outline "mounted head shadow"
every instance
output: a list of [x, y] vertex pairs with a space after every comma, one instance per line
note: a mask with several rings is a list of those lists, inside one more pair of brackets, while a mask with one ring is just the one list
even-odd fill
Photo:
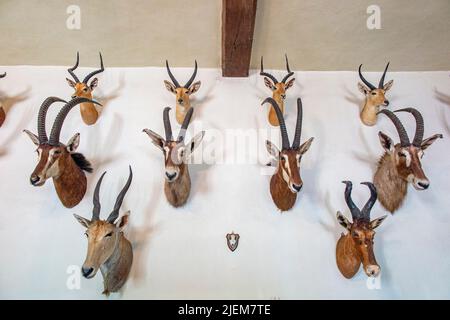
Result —
[[[88, 102], [98, 104], [98, 103], [86, 98], [75, 98], [68, 102], [56, 97], [48, 97], [42, 104], [39, 110], [37, 124], [38, 136], [27, 130], [23, 130], [37, 147], [38, 159], [38, 163], [30, 177], [30, 183], [34, 186], [42, 186], [48, 178], [53, 178], [56, 190], [61, 201], [67, 207], [72, 207], [79, 203], [85, 194], [86, 188], [86, 178], [83, 171], [92, 172], [91, 165], [82, 154], [76, 153], [80, 140], [80, 136], [78, 132], [72, 137], [66, 145], [60, 142], [60, 134], [65, 119], [72, 108], [81, 103]], [[55, 119], [49, 137], [47, 136], [45, 123], [48, 109], [54, 102], [61, 102], [66, 103], [61, 109]]]
[[129, 176], [126, 183], [117, 197], [113, 208], [106, 220], [101, 220], [100, 215], [101, 205], [99, 196], [101, 184], [106, 172], [103, 173], [96, 185], [93, 198], [93, 208], [91, 220], [82, 217], [75, 214], [74, 215], [78, 222], [87, 229], [85, 233], [88, 239], [88, 244], [87, 255], [82, 267], [82, 273], [84, 277], [89, 279], [94, 277], [99, 269], [101, 268], [104, 281], [104, 294], [108, 295], [111, 292], [117, 292], [123, 285], [126, 281], [131, 267], [133, 257], [131, 244], [125, 237], [123, 233], [124, 228], [128, 224], [130, 211], [119, 217], [119, 211], [125, 196], [131, 184], [133, 176], [131, 166], [129, 166]]
[[363, 83], [359, 82], [358, 85], [359, 90], [364, 94], [366, 98], [364, 107], [361, 112], [361, 119], [363, 123], [369, 126], [373, 126], [377, 120], [377, 112], [379, 111], [379, 107], [382, 106], [386, 107], [390, 104], [385, 95], [388, 90], [392, 87], [393, 80], [388, 81], [386, 84], [384, 83], [387, 70], [389, 66], [389, 62], [388, 62], [381, 77], [379, 82], [378, 87], [375, 86], [365, 79], [361, 72], [362, 64], [358, 68], [359, 77]]
[[[5, 120], [6, 116], [6, 114], [4, 110], [2, 105], [0, 103], [0, 127], [1, 127]], [[0, 78], [4, 78], [6, 76], [6, 72], [2, 74], [0, 74]]]
[[281, 111], [277, 103], [274, 99], [269, 97], [264, 100], [262, 104], [270, 103], [276, 112], [279, 121], [282, 141], [282, 147], [281, 152], [271, 141], [266, 141], [266, 147], [269, 153], [277, 162], [277, 171], [272, 177], [270, 187], [272, 198], [279, 209], [283, 211], [288, 210], [294, 205], [296, 198], [296, 194], [302, 189], [303, 182], [300, 176], [300, 164], [302, 156], [309, 148], [314, 138], [312, 137], [301, 145], [302, 117], [302, 103], [300, 98], [297, 99], [297, 116], [294, 140], [291, 147], [289, 140], [286, 125]]
[[341, 273], [347, 278], [352, 278], [358, 271], [361, 263], [363, 264], [364, 272], [371, 277], [377, 277], [380, 271], [380, 267], [377, 262], [373, 250], [373, 242], [375, 233], [374, 229], [378, 227], [387, 216], [384, 216], [370, 221], [370, 212], [377, 199], [377, 192], [375, 186], [369, 182], [362, 182], [361, 184], [367, 185], [370, 191], [370, 197], [362, 210], [357, 207], [353, 201], [351, 196], [352, 188], [352, 183], [349, 181], [342, 181], [346, 184], [345, 193], [345, 200], [350, 210], [352, 217], [352, 223], [340, 212], [337, 212], [337, 221], [348, 231], [346, 235], [342, 234], [337, 243], [336, 250], [336, 259], [337, 265]]
[[[294, 84], [295, 78], [293, 78], [288, 81], [289, 78], [295, 74], [290, 70], [289, 63], [287, 55], [285, 55], [287, 73], [284, 77], [281, 82], [277, 80], [277, 78], [268, 72], [264, 72], [263, 57], [261, 57], [261, 68], [260, 75], [264, 77], [264, 82], [267, 87], [272, 91], [272, 98], [276, 101], [278, 105], [281, 110], [282, 114], [284, 113], [284, 101], [286, 97], [286, 91]], [[279, 124], [277, 116], [275, 111], [272, 106], [269, 111], [268, 119], [270, 124], [274, 126], [278, 126]]]
[[[77, 51], [77, 58], [76, 62], [74, 66], [68, 69], [69, 74], [72, 76], [73, 80], [66, 78], [68, 83], [75, 91], [72, 95], [72, 99], [78, 97], [82, 97], [90, 99], [93, 99], [93, 90], [97, 87], [98, 83], [98, 78], [96, 77], [88, 84], [89, 80], [96, 75], [103, 72], [104, 70], [102, 55], [103, 54], [99, 53], [100, 59], [100, 69], [93, 71], [86, 75], [86, 77], [81, 82], [74, 71], [78, 68], [79, 64], [79, 54]], [[80, 110], [83, 120], [86, 124], [91, 125], [97, 121], [98, 117], [98, 113], [93, 104], [89, 103], [83, 103]]]

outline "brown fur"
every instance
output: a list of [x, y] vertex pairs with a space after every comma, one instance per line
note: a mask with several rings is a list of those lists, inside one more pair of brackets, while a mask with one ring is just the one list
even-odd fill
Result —
[[276, 206], [282, 211], [286, 211], [292, 208], [295, 203], [297, 198], [297, 194], [291, 191], [286, 183], [283, 179], [281, 175], [281, 170], [277, 170], [279, 171], [274, 175], [272, 177], [270, 181], [270, 192], [273, 200]]
[[[272, 90], [272, 97], [277, 103], [283, 115], [284, 113], [284, 100], [283, 96], [286, 97], [286, 90], [290, 88], [294, 84], [295, 79], [290, 80], [286, 83], [282, 83], [282, 82], [275, 84], [266, 77], [264, 80], [267, 87]], [[279, 126], [279, 122], [274, 108], [271, 105], [268, 114], [268, 119], [269, 123], [273, 126]]]
[[337, 243], [336, 248], [336, 261], [338, 268], [345, 278], [349, 279], [353, 277], [358, 271], [360, 267], [361, 261], [353, 240], [348, 232], [345, 236], [343, 232], [340, 238]]
[[5, 112], [2, 106], [0, 106], [0, 127], [2, 126], [5, 120], [6, 116]]
[[[93, 103], [90, 102], [80, 103], [80, 111], [82, 119], [87, 125], [91, 125], [95, 124], [98, 119], [99, 114]], [[75, 83], [67, 78], [68, 84], [75, 89], [74, 95], [73, 93], [72, 98], [77, 97], [82, 97], [87, 98], [91, 100], [94, 98], [92, 93], [95, 86], [89, 86], [83, 83]], [[96, 77], [91, 83], [95, 81], [96, 84]]]
[[179, 177], [175, 181], [171, 182], [165, 180], [164, 187], [165, 196], [170, 204], [175, 207], [179, 207], [184, 205], [187, 201], [189, 197], [191, 188], [191, 183], [188, 166], [184, 163], [180, 165], [180, 170]]
[[376, 124], [378, 119], [377, 113], [380, 109], [381, 106], [387, 107], [389, 105], [389, 101], [386, 98], [386, 92], [391, 88], [393, 84], [393, 80], [392, 80], [385, 84], [383, 88], [376, 88], [371, 91], [368, 87], [361, 83], [358, 83], [358, 87], [361, 92], [365, 95], [365, 102], [360, 114], [361, 121], [368, 126], [372, 126]]
[[[165, 80], [164, 82], [167, 90], [175, 94], [176, 98], [176, 119], [179, 124], [182, 124], [185, 117], [187, 113], [191, 107], [190, 100], [190, 95], [194, 93], [200, 88], [201, 82], [197, 81], [188, 88], [181, 87], [177, 88], [170, 82]], [[180, 104], [180, 100], [182, 101]]]

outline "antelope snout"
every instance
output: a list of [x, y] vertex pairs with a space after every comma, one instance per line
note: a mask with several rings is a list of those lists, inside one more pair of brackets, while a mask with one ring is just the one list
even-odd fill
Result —
[[291, 186], [291, 190], [296, 193], [297, 193], [302, 189], [303, 183], [299, 184], [292, 184]]
[[169, 169], [167, 168], [165, 172], [165, 178], [166, 178], [168, 182], [172, 182], [177, 179], [179, 173], [178, 170], [174, 169]]
[[426, 190], [428, 188], [430, 184], [428, 180], [426, 179], [414, 179], [413, 181], [413, 185], [415, 189], [420, 191], [422, 190]]
[[44, 184], [45, 180], [40, 178], [38, 175], [32, 174], [34, 175], [31, 175], [30, 179], [30, 183], [34, 186], [42, 186]]
[[365, 269], [366, 274], [370, 277], [377, 277], [379, 275], [380, 271], [380, 267], [377, 265], [368, 265]]
[[90, 267], [85, 267], [83, 266], [81, 270], [82, 271], [82, 275], [86, 278], [88, 279], [93, 277], [94, 276], [95, 276], [94, 268]]
[[283, 100], [286, 98], [286, 94], [282, 94], [281, 97]]
[[184, 100], [180, 98], [180, 99], [177, 100], [178, 104], [183, 105], [184, 101]]

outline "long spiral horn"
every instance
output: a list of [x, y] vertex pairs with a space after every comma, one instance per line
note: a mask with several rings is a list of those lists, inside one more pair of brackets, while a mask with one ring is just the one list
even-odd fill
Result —
[[261, 68], [260, 75], [262, 76], [266, 76], [270, 78], [274, 83], [275, 84], [279, 83], [277, 79], [271, 74], [266, 72], [264, 72], [263, 61], [263, 56], [261, 56]]
[[357, 220], [360, 219], [361, 215], [361, 213], [359, 209], [354, 203], [351, 196], [352, 188], [352, 182], [350, 181], [342, 181], [342, 183], [346, 184], [346, 187], [344, 195], [345, 195], [345, 200], [351, 212], [352, 217], [354, 223], [356, 219]]
[[409, 138], [405, 129], [401, 122], [396, 115], [392, 112], [386, 109], [383, 109], [376, 114], [378, 114], [382, 113], [389, 117], [394, 124], [398, 133], [400, 139], [400, 143], [402, 147], [405, 147], [410, 145], [410, 143]]
[[84, 78], [83, 83], [86, 84], [90, 79], [91, 78], [95, 75], [100, 73], [104, 71], [104, 66], [101, 52], [99, 52], [100, 60], [100, 69], [94, 71], [90, 73]]
[[197, 65], [197, 61], [195, 59], [195, 64], [194, 71], [191, 77], [188, 81], [184, 86], [184, 88], [189, 88], [192, 83], [194, 80], [196, 76], [198, 67]]
[[360, 79], [371, 89], [369, 90], [373, 90], [377, 88], [374, 86], [364, 78], [361, 72], [361, 70], [362, 64], [360, 65], [358, 70]]
[[77, 59], [75, 65], [71, 68], [68, 69], [69, 74], [70, 74], [77, 84], [78, 83], [80, 82], [77, 76], [75, 75], [74, 70], [77, 69], [77, 68], [79, 64], [79, 52], [77, 52]]
[[38, 114], [37, 126], [39, 143], [43, 144], [48, 142], [48, 139], [46, 131], [46, 118], [47, 112], [50, 106], [55, 102], [62, 102], [67, 103], [66, 101], [57, 97], [48, 97], [48, 98], [44, 100], [44, 101], [40, 107]]
[[180, 85], [172, 73], [169, 66], [168, 61], [167, 59], [166, 62], [166, 68], [169, 76], [176, 88], [180, 88], [181, 87]]
[[273, 98], [269, 97], [263, 101], [261, 105], [263, 105], [266, 103], [270, 103], [274, 109], [277, 115], [278, 120], [280, 125], [280, 129], [282, 138], [282, 149], [285, 150], [290, 149], [290, 145], [287, 131], [286, 126], [282, 112], [277, 103]]
[[125, 185], [117, 197], [114, 207], [107, 219], [108, 222], [113, 223], [117, 219], [119, 215], [119, 211], [122, 204], [124, 198], [130, 186], [132, 179], [133, 175], [132, 170], [130, 165], [129, 168], [129, 176], [127, 181]]
[[52, 127], [49, 140], [49, 144], [55, 146], [59, 145], [60, 134], [63, 123], [67, 115], [72, 108], [81, 103], [88, 102], [96, 104], [101, 106], [101, 104], [95, 101], [82, 97], [77, 97], [66, 103], [57, 115]]
[[295, 132], [294, 139], [292, 146], [292, 149], [296, 150], [297, 149], [300, 147], [301, 138], [302, 124], [302, 102], [300, 98], [298, 98], [297, 101], [297, 119]]
[[101, 184], [104, 177], [106, 173], [106, 170], [101, 176], [96, 185], [94, 192], [93, 201], [93, 205], [94, 205], [92, 213], [92, 217], [91, 221], [95, 221], [100, 219], [100, 213], [101, 207], [99, 195]]
[[388, 62], [383, 73], [382, 77], [380, 79], [378, 87], [379, 89], [383, 89], [384, 85], [385, 76], [390, 63], [391, 62]]
[[283, 78], [281, 82], [284, 83], [286, 82], [288, 78], [294, 74], [295, 73], [291, 71], [289, 66], [289, 62], [288, 59], [287, 54], [285, 54], [286, 66], [286, 67], [288, 74]]
[[364, 220], [368, 222], [370, 221], [370, 214], [371, 210], [375, 203], [377, 199], [377, 193], [376, 188], [373, 183], [369, 182], [362, 182], [361, 184], [367, 185], [369, 187], [370, 193], [370, 197], [369, 199], [361, 211], [361, 215]]
[[189, 124], [194, 111], [192, 107], [191, 107], [185, 117], [182, 124], [177, 140], [179, 142], [183, 141]]
[[163, 112], [163, 121], [165, 132], [166, 141], [168, 142], [173, 140], [172, 130], [169, 115], [169, 113], [171, 109], [170, 107], [166, 107]]
[[424, 122], [423, 118], [421, 114], [417, 109], [413, 108], [404, 108], [402, 109], [397, 110], [394, 112], [407, 112], [411, 113], [414, 117], [416, 122], [416, 129], [414, 137], [412, 144], [413, 145], [419, 148], [421, 144], [423, 139], [424, 133]]

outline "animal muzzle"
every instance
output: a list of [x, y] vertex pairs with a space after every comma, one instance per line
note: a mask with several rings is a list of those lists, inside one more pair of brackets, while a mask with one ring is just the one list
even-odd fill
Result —
[[177, 100], [178, 104], [180, 105], [184, 105], [184, 100], [180, 98], [178, 99]]
[[365, 273], [370, 277], [377, 277], [379, 274], [381, 269], [378, 265], [374, 264], [370, 264], [372, 265], [367, 265], [364, 269]]
[[290, 183], [290, 188], [293, 193], [298, 193], [302, 189], [303, 183], [301, 182], [300, 184]]
[[30, 183], [34, 186], [40, 186], [44, 185], [45, 181], [45, 179], [36, 174], [32, 174], [30, 178]]
[[428, 179], [418, 179], [414, 178], [413, 181], [413, 185], [415, 189], [420, 191], [428, 189], [428, 188], [430, 184]]
[[84, 266], [81, 268], [82, 276], [88, 279], [92, 278], [96, 275], [97, 269], [96, 269], [92, 267], [88, 267]]
[[177, 179], [179, 174], [179, 170], [176, 168], [166, 168], [165, 174], [165, 178], [168, 182], [172, 182], [176, 180]]

